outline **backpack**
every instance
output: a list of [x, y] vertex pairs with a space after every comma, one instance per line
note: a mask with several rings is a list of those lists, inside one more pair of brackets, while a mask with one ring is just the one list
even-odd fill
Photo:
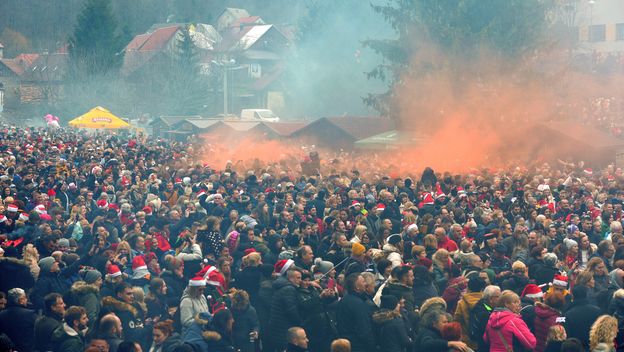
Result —
[[482, 341], [485, 330], [487, 323], [490, 314], [487, 314], [485, 321], [483, 321], [483, 317], [479, 316], [477, 313], [483, 309], [487, 309], [482, 305], [485, 305], [481, 302], [472, 309], [469, 315], [469, 324], [468, 328], [469, 336], [473, 341]]

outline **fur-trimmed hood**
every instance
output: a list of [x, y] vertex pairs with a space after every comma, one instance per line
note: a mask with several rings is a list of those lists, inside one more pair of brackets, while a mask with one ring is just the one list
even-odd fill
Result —
[[202, 333], [202, 337], [207, 341], [220, 341], [222, 337], [221, 334], [216, 331], [207, 330]]
[[99, 294], [100, 289], [95, 285], [91, 284], [87, 284], [86, 282], [82, 281], [77, 281], [72, 284], [71, 288], [71, 292], [74, 294], [79, 295], [90, 293]]
[[136, 308], [129, 304], [118, 300], [110, 296], [102, 298], [102, 307], [107, 308], [113, 311], [117, 311], [119, 312], [123, 311], [127, 311], [131, 313], [135, 317], [137, 316], [137, 312]]
[[442, 297], [433, 297], [428, 299], [421, 305], [420, 312], [419, 312], [421, 317], [430, 309], [433, 307], [438, 306], [444, 309], [441, 309], [445, 311], [447, 307], [446, 302]]
[[400, 313], [394, 310], [391, 310], [383, 309], [373, 313], [372, 318], [373, 322], [380, 324], [391, 320], [395, 318], [399, 318], [400, 317]]

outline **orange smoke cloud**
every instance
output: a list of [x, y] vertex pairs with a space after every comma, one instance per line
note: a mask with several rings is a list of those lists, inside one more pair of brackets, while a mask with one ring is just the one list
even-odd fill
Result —
[[514, 166], [572, 156], [576, 152], [568, 143], [550, 140], [550, 136], [544, 135], [542, 123], [566, 120], [580, 120], [582, 113], [580, 107], [591, 98], [614, 90], [603, 89], [608, 86], [603, 78], [575, 73], [559, 66], [550, 72], [543, 68], [543, 61], [537, 60], [521, 65], [497, 61], [485, 55], [468, 63], [457, 63], [428, 51], [425, 57], [415, 57], [410, 71], [422, 72], [425, 63], [436, 63], [427, 73], [416, 78], [405, 76], [394, 94], [399, 113], [399, 128], [407, 138], [415, 137], [423, 142], [399, 154], [395, 153], [389, 156], [414, 160], [414, 165], [420, 168], [430, 166], [437, 170], [456, 171], [461, 172], [473, 168], [485, 167], [494, 168]]
[[[406, 141], [417, 140], [390, 151], [362, 151], [348, 152], [330, 149], [326, 146], [313, 148], [321, 154], [323, 174], [346, 172], [357, 168], [364, 175], [418, 176], [424, 167], [430, 166], [437, 171], [465, 172], [475, 168], [506, 169], [570, 157], [578, 159], [579, 149], [562, 138], [555, 139], [541, 124], [555, 121], [564, 128], [567, 121], [581, 121], [587, 114], [587, 104], [595, 97], [622, 97], [623, 75], [588, 75], [568, 69], [564, 60], [537, 57], [523, 64], [504, 62], [492, 59], [486, 54], [465, 64], [455, 62], [438, 54], [433, 50], [423, 50], [425, 57], [415, 57], [410, 71], [421, 71], [425, 63], [436, 63], [426, 73], [417, 77], [404, 76], [394, 92], [394, 104], [398, 111], [397, 127]], [[295, 177], [301, 169], [299, 164], [309, 152], [316, 141], [308, 140], [269, 140], [261, 133], [230, 132], [214, 134], [203, 143], [204, 161], [218, 169], [223, 169], [229, 160], [239, 172], [272, 167], [276, 170], [290, 170]]]

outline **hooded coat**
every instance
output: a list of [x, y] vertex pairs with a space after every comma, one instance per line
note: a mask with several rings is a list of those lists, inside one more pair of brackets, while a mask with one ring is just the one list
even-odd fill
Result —
[[207, 345], [208, 351], [213, 352], [233, 352], [237, 350], [234, 347], [230, 336], [226, 333], [217, 331], [207, 330], [202, 335]]
[[377, 339], [377, 343], [380, 351], [391, 352], [403, 352], [408, 350], [412, 342], [408, 335], [404, 320], [401, 317], [399, 313], [394, 310], [383, 309], [374, 313], [372, 317], [374, 329]]
[[534, 331], [537, 342], [535, 349], [535, 351], [539, 352], [543, 352], [545, 348], [548, 334], [550, 327], [556, 324], [557, 318], [561, 316], [561, 313], [557, 310], [547, 305], [540, 302], [535, 303], [535, 314]]
[[99, 289], [96, 285], [88, 284], [83, 281], [76, 281], [71, 287], [70, 292], [73, 299], [77, 301], [74, 303], [86, 309], [89, 322], [89, 328], [92, 330], [98, 318], [101, 306], [100, 307]]
[[396, 297], [400, 300], [401, 299], [405, 299], [405, 309], [410, 312], [414, 311], [415, 307], [414, 306], [415, 302], [414, 295], [412, 287], [410, 287], [397, 281], [390, 280], [385, 286], [382, 292], [382, 296], [391, 295]]
[[208, 304], [206, 298], [202, 293], [197, 299], [190, 296], [187, 288], [183, 293], [181, 299], [179, 308], [180, 310], [180, 321], [184, 329], [188, 328], [193, 321], [194, 317], [198, 314], [204, 312], [209, 312]]
[[147, 332], [143, 325], [139, 313], [135, 307], [130, 304], [120, 301], [110, 296], [102, 298], [102, 303], [101, 310], [107, 313], [113, 312], [118, 316], [121, 321], [125, 340], [129, 340], [138, 342], [142, 344], [144, 343]]
[[470, 313], [482, 297], [482, 292], [466, 292], [463, 296], [459, 301], [454, 315], [454, 320], [460, 323], [462, 331], [462, 341], [469, 345], [473, 349], [477, 349], [477, 342], [472, 340], [469, 333]]
[[508, 352], [509, 349], [505, 347], [505, 343], [516, 352], [519, 349], [513, 345], [517, 341], [522, 348], [529, 350], [535, 349], [537, 343], [536, 338], [531, 332], [520, 316], [506, 309], [496, 310], [490, 315], [483, 338], [485, 342], [490, 344], [490, 352]]
[[53, 349], [54, 352], [83, 352], [85, 348], [85, 340], [83, 335], [76, 331], [65, 323], [55, 329], [51, 337], [54, 348]]

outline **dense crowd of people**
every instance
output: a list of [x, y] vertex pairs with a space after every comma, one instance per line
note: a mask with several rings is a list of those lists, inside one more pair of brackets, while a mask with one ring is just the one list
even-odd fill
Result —
[[24, 129], [6, 126], [0, 129], [0, 351], [108, 352], [331, 351], [373, 352], [438, 351], [612, 351], [624, 349], [624, 174], [613, 166], [591, 171], [581, 163], [542, 164], [508, 170], [481, 170], [463, 174], [437, 173], [431, 169], [401, 177], [371, 165], [369, 170], [327, 170], [316, 153], [296, 167], [282, 163], [210, 165], [210, 155], [200, 146], [149, 137], [93, 134], [71, 130]]

